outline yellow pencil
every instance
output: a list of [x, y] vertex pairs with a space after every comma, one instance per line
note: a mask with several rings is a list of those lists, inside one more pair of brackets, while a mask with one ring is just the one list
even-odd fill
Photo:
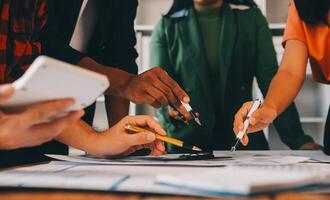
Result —
[[192, 146], [184, 143], [184, 142], [177, 139], [166, 136], [160, 135], [151, 131], [144, 129], [143, 128], [132, 125], [125, 125], [124, 129], [131, 131], [135, 133], [142, 133], [140, 132], [146, 133], [150, 133], [155, 134], [157, 139], [171, 144], [179, 147], [195, 151], [202, 151], [202, 149], [196, 146]]

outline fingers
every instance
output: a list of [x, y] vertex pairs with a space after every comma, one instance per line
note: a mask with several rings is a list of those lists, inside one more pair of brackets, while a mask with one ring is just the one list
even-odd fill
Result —
[[146, 93], [144, 96], [144, 98], [145, 102], [155, 108], [160, 108], [162, 105], [156, 100], [155, 99], [155, 98], [150, 95]]
[[156, 148], [160, 151], [163, 152], [167, 151], [166, 150], [165, 147], [165, 143], [164, 142], [160, 140], [156, 140], [155, 143]]
[[53, 139], [60, 134], [67, 128], [73, 124], [77, 121], [84, 115], [84, 111], [80, 110], [82, 111], [79, 111], [73, 112], [64, 117], [56, 119], [50, 122], [37, 125], [33, 126], [30, 130], [38, 139], [39, 141], [37, 142], [42, 143], [49, 141]]
[[247, 134], [245, 134], [242, 139], [241, 142], [244, 146], [247, 146], [249, 142], [249, 139]]
[[7, 85], [1, 85], [0, 88], [0, 102], [4, 101], [11, 97], [14, 93], [14, 88], [9, 84], [5, 84]]
[[[157, 74], [160, 80], [170, 88], [175, 96], [178, 97], [179, 100], [181, 100], [186, 103], [189, 103], [190, 100], [189, 97], [185, 91], [179, 86], [177, 82], [172, 79], [165, 71], [160, 68], [159, 67], [159, 72]], [[176, 102], [171, 102], [174, 103]]]
[[177, 82], [172, 79], [165, 71], [160, 68], [155, 68], [155, 70], [159, 70], [158, 71], [157, 75], [160, 82], [161, 83], [153, 84], [158, 88], [163, 91], [167, 98], [169, 103], [171, 103], [187, 120], [191, 120], [191, 117], [189, 113], [184, 107], [181, 102], [182, 101], [186, 103], [190, 103], [190, 99], [186, 92], [179, 86]]
[[263, 123], [258, 123], [254, 125], [250, 125], [246, 133], [252, 133], [263, 130], [264, 129], [268, 127], [269, 126], [268, 122], [267, 124]]
[[252, 125], [256, 125], [257, 123], [261, 123], [268, 124], [272, 123], [273, 120], [271, 116], [268, 112], [268, 111], [263, 108], [258, 109], [256, 112], [255, 111], [252, 115], [250, 120], [250, 124]]
[[251, 102], [244, 103], [242, 107], [239, 110], [235, 116], [234, 125], [234, 130], [235, 134], [238, 134], [238, 132], [243, 130], [244, 126], [244, 120], [245, 120], [247, 116], [249, 111], [251, 108], [253, 104], [253, 101], [249, 101]]
[[38, 104], [33, 106], [23, 113], [21, 114], [22, 116], [22, 123], [29, 124], [39, 124], [45, 122], [47, 122], [50, 118], [54, 117], [59, 114], [63, 113], [66, 109], [74, 104], [74, 100], [70, 99], [66, 99], [64, 100], [52, 101]]
[[181, 113], [181, 114], [186, 120], [190, 121], [192, 118], [190, 114], [184, 107], [181, 103], [182, 102], [178, 102], [174, 104], [173, 104], [179, 113]]
[[129, 116], [124, 118], [123, 121], [126, 123], [124, 124], [129, 124], [138, 126], [147, 127], [155, 131], [155, 133], [157, 133], [161, 135], [166, 135], [166, 133], [164, 129], [162, 127], [160, 123], [151, 117], [149, 116], [142, 115], [138, 116]]
[[126, 134], [126, 141], [129, 146], [133, 146], [140, 145], [148, 144], [154, 142], [156, 139], [156, 135], [151, 133], [146, 133], [142, 132], [140, 133], [130, 134]]
[[175, 111], [172, 107], [168, 107], [168, 112], [170, 117], [175, 118], [179, 116], [179, 112]]
[[153, 97], [154, 101], [156, 101], [161, 105], [165, 106], [169, 104], [169, 102], [167, 98], [167, 94], [162, 92], [162, 91], [157, 88], [153, 86], [150, 86], [148, 90], [149, 91], [149, 95]]
[[162, 104], [163, 106], [167, 105], [171, 102], [175, 102], [178, 101], [178, 97], [176, 96], [175, 95], [170, 87], [168, 86], [159, 79], [156, 79], [152, 84], [154, 88], [155, 88], [161, 92], [164, 96], [164, 99], [165, 97], [167, 101], [166, 103], [168, 104]]

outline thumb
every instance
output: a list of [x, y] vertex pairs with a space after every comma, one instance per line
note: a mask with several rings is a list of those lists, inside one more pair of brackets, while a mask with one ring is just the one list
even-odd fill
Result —
[[4, 101], [11, 97], [12, 96], [14, 92], [14, 88], [9, 84], [5, 84], [7, 85], [1, 85], [0, 88], [0, 101]]
[[148, 144], [156, 140], [156, 138], [155, 134], [152, 133], [148, 133], [143, 132], [139, 133], [126, 135], [128, 136], [127, 141], [131, 146], [139, 145]]
[[259, 109], [251, 115], [250, 122], [251, 125], [253, 126], [259, 123], [261, 123], [269, 120], [267, 118], [267, 114], [262, 108], [260, 109]]
[[271, 110], [265, 108], [261, 108], [258, 110], [252, 115], [250, 120], [251, 124], [252, 125], [256, 125], [258, 123], [269, 124], [273, 121], [275, 117], [276, 119], [276, 114], [271, 111]]

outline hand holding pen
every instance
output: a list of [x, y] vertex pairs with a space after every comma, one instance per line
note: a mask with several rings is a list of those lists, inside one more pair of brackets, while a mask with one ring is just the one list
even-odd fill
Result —
[[[276, 109], [268, 104], [267, 100], [266, 100], [259, 109], [258, 109], [254, 112], [250, 118], [250, 121], [249, 126], [246, 132], [247, 133], [252, 133], [263, 130], [269, 126], [277, 116], [277, 112]], [[255, 101], [251, 101], [251, 102], [244, 103], [242, 107], [240, 109], [235, 116], [234, 126], [234, 130], [235, 134], [238, 134], [244, 127], [244, 121], [246, 118], [254, 102]], [[249, 141], [247, 136], [246, 133], [241, 141], [242, 145], [247, 145]]]
[[[237, 133], [236, 138], [235, 144], [232, 146], [231, 150], [232, 152], [235, 151], [240, 140], [245, 145], [247, 145], [248, 141], [248, 138], [246, 134], [249, 127], [252, 114], [260, 107], [262, 102], [261, 101], [261, 100], [256, 99], [258, 100], [253, 101], [253, 103], [249, 110], [247, 110], [249, 111], [244, 113], [246, 113], [244, 123], [239, 126], [239, 130], [238, 134], [237, 132], [234, 133]], [[238, 116], [234, 117], [237, 118], [237, 117]], [[242, 140], [243, 138], [243, 142]], [[245, 142], [247, 143], [244, 143]]]
[[[202, 126], [202, 124], [199, 118], [199, 113], [195, 112], [194, 111], [190, 105], [191, 104], [185, 103], [181, 101], [181, 103], [185, 109], [189, 112], [191, 119], [192, 119], [200, 126]], [[170, 104], [169, 109], [169, 113], [170, 117], [175, 118], [173, 119], [178, 120], [188, 125], [190, 125], [189, 124], [188, 120], [183, 117], [172, 104], [171, 106]]]

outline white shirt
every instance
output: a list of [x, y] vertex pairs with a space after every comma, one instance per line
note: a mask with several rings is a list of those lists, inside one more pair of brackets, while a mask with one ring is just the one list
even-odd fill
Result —
[[94, 30], [97, 20], [95, 1], [96, 0], [83, 0], [83, 1], [76, 25], [73, 35], [71, 39], [70, 46], [75, 49], [79, 51], [84, 53], [85, 52], [94, 31]]

